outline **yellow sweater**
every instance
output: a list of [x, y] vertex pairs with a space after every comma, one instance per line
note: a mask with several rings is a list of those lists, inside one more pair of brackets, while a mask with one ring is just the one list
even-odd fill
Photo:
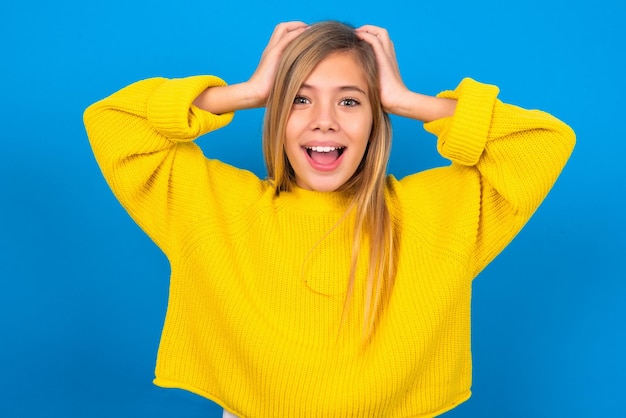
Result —
[[356, 294], [346, 329], [338, 333], [348, 276], [352, 235], [350, 217], [323, 239], [343, 215], [349, 198], [337, 192], [323, 193], [296, 189], [277, 197], [270, 183], [248, 172], [205, 157], [193, 140], [230, 122], [233, 114], [213, 115], [192, 105], [193, 99], [207, 87], [224, 83], [212, 75], [178, 79], [149, 79], [135, 83], [86, 109], [85, 124], [97, 160], [113, 192], [132, 217], [166, 254], [172, 267], [169, 303], [157, 359], [155, 384], [162, 386], [182, 388], [207, 397], [240, 417], [429, 417], [441, 414], [469, 398], [471, 382], [470, 325], [471, 280], [505, 247], [530, 217], [554, 183], [571, 152], [575, 141], [571, 128], [544, 112], [520, 109], [497, 100], [498, 88], [465, 79], [456, 90], [443, 92], [439, 96], [459, 99], [455, 115], [426, 124], [425, 128], [438, 136], [438, 150], [453, 164], [397, 180], [389, 175], [386, 192], [393, 223], [400, 232], [398, 273], [393, 294], [370, 344], [360, 351], [364, 256], [359, 267]]

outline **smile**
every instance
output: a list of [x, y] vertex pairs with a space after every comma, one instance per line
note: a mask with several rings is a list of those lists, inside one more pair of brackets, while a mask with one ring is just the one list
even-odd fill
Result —
[[345, 147], [322, 146], [310, 146], [305, 148], [310, 157], [314, 153], [333, 153], [337, 152], [337, 157], [341, 156], [341, 155], [345, 149]]
[[323, 146], [306, 146], [304, 148], [308, 157], [308, 161], [314, 169], [321, 171], [331, 171], [337, 168], [341, 161], [341, 157], [347, 147]]

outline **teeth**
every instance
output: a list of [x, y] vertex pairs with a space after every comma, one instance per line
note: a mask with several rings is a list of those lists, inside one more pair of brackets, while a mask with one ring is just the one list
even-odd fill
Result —
[[309, 146], [311, 147], [306, 147], [306, 148], [315, 152], [321, 152], [325, 153], [333, 151], [344, 148], [344, 147], [321, 146], [320, 146]]

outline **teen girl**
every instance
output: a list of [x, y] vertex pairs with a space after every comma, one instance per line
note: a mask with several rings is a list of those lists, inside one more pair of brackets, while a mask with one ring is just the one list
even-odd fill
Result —
[[[229, 85], [213, 75], [175, 79], [152, 78], [131, 85], [86, 109], [85, 122], [95, 156], [113, 192], [127, 211], [165, 253], [171, 265], [170, 299], [156, 366], [156, 385], [186, 389], [218, 402], [228, 414], [244, 417], [428, 417], [439, 415], [469, 398], [471, 385], [470, 300], [472, 279], [513, 239], [546, 196], [569, 157], [575, 141], [571, 128], [542, 111], [526, 110], [498, 101], [498, 88], [465, 78], [456, 89], [432, 97], [409, 91], [401, 79], [392, 42], [384, 29], [369, 25], [356, 29], [333, 21], [313, 24], [291, 22], [278, 24], [254, 74], [244, 83]], [[205, 157], [193, 140], [230, 122], [234, 111], [255, 107], [266, 107], [263, 142], [268, 179]], [[452, 162], [449, 166], [418, 173], [399, 180], [385, 173], [391, 145], [390, 113], [425, 122], [425, 129], [437, 136], [438, 151]]]

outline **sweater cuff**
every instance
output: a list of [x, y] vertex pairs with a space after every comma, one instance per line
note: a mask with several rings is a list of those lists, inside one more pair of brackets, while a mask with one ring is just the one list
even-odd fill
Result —
[[494, 106], [499, 92], [498, 87], [481, 83], [469, 78], [465, 78], [454, 91], [446, 91], [439, 93], [436, 97], [456, 99], [457, 105], [453, 116], [437, 120], [423, 125], [426, 130], [438, 136], [438, 151], [443, 157], [461, 165], [470, 166], [477, 164], [484, 149], [489, 134]]
[[199, 94], [209, 87], [222, 86], [226, 85], [225, 81], [215, 76], [195, 76], [185, 78], [169, 79], [154, 90], [149, 100], [147, 108], [147, 118], [159, 133], [172, 140], [185, 141], [190, 141], [195, 139], [199, 136], [227, 125], [233, 118], [234, 112], [217, 115], [201, 110], [192, 104]]

